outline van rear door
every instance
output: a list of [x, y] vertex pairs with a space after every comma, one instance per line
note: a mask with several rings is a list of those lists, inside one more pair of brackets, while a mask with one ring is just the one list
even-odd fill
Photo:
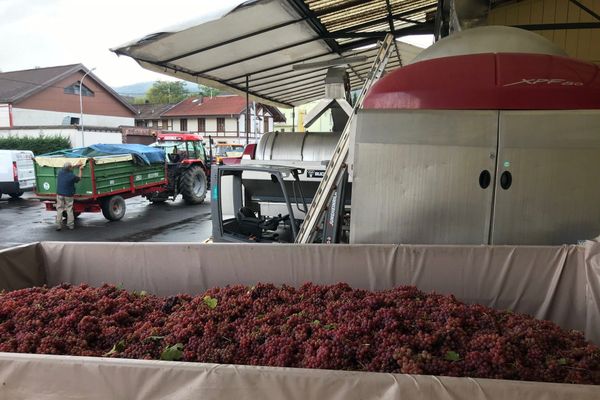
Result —
[[9, 151], [0, 151], [0, 182], [10, 182], [14, 181], [12, 163], [12, 153]]
[[35, 174], [33, 157], [33, 153], [30, 151], [16, 151], [13, 158], [16, 162], [17, 168], [17, 173], [19, 184], [21, 190], [25, 190], [34, 188], [35, 184]]

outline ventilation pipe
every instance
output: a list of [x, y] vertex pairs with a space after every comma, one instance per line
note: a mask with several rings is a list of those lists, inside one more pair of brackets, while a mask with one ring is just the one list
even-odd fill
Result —
[[435, 35], [436, 41], [451, 34], [475, 27], [487, 25], [487, 19], [490, 8], [490, 0], [438, 0], [438, 10], [436, 16]]

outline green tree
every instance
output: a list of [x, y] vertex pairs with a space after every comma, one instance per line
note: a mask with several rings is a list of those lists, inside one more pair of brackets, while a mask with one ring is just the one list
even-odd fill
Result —
[[198, 95], [200, 95], [206, 97], [212, 97], [216, 96], [220, 93], [220, 89], [216, 89], [206, 86], [198, 84]]
[[149, 101], [147, 100], [145, 95], [141, 97], [135, 97], [131, 103], [131, 104], [138, 105], [149, 103]]
[[189, 97], [189, 93], [185, 87], [185, 83], [181, 81], [176, 82], [156, 81], [146, 94], [146, 98], [150, 104], [166, 104], [179, 102]]

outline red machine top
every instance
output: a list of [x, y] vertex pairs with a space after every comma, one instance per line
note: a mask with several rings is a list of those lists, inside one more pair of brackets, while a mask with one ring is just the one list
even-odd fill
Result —
[[202, 136], [196, 134], [182, 133], [170, 132], [172, 133], [162, 133], [157, 136], [158, 141], [159, 140], [164, 140], [185, 141], [199, 141], [203, 140]]
[[370, 109], [471, 109], [538, 110], [579, 109], [600, 109], [600, 76], [598, 66], [570, 58], [550, 55], [515, 53], [487, 53], [455, 56], [432, 59], [415, 63], [393, 71], [378, 81], [371, 89], [364, 101], [363, 108]]

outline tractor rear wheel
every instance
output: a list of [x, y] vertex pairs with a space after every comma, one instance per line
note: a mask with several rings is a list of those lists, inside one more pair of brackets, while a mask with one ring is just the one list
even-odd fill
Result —
[[105, 218], [111, 221], [117, 221], [123, 218], [125, 214], [126, 210], [126, 203], [122, 196], [114, 195], [103, 201], [101, 205], [102, 212]]
[[180, 182], [180, 191], [186, 203], [191, 204], [200, 204], [205, 200], [207, 189], [207, 178], [202, 168], [198, 166], [193, 166], [183, 173]]

